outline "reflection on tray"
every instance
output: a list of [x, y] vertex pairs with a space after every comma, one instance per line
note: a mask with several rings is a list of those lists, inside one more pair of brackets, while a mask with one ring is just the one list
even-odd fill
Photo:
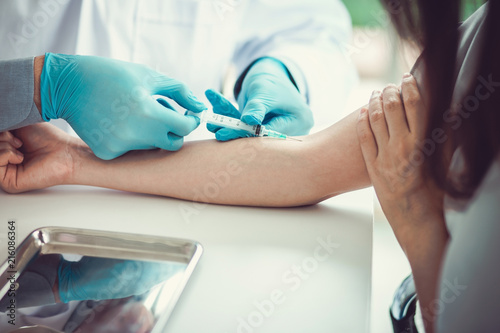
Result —
[[[7, 291], [0, 301], [0, 332], [142, 332], [163, 331], [163, 326], [201, 253], [201, 249], [197, 243], [191, 254], [186, 253], [186, 260], [147, 260], [125, 259], [121, 255], [106, 257], [82, 255], [85, 251], [80, 249], [74, 253], [51, 253], [41, 254], [37, 251], [21, 271], [7, 276], [8, 271], [3, 271], [3, 276], [12, 277], [2, 289]], [[187, 247], [185, 241], [177, 248], [170, 238], [167, 246], [181, 252]], [[119, 253], [118, 249], [108, 249], [110, 254]], [[193, 253], [196, 253], [196, 259], [191, 261]], [[142, 252], [141, 257], [149, 257]], [[162, 327], [157, 325], [160, 320]], [[21, 263], [23, 258], [17, 258]]]

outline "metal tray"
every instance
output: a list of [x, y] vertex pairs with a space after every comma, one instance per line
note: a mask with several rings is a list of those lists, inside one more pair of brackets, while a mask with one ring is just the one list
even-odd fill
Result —
[[[5, 261], [0, 268], [0, 301], [7, 302], [10, 293], [28, 303], [28, 315], [23, 311], [27, 308], [16, 308], [16, 326], [0, 327], [1, 332], [87, 332], [100, 331], [105, 327], [105, 332], [165, 332], [168, 318], [203, 252], [202, 246], [194, 241], [163, 237], [58, 227], [46, 227], [35, 230], [16, 248], [15, 255]], [[67, 303], [52, 303], [31, 307], [30, 302], [37, 302], [34, 295], [39, 291], [31, 292], [34, 287], [22, 282], [33, 276], [32, 269], [49, 259], [56, 262], [58, 269], [63, 265], [76, 264], [86, 277], [77, 286], [83, 285], [88, 298], [72, 300]], [[39, 313], [54, 313], [59, 308], [71, 314], [56, 324], [48, 324], [39, 320]], [[107, 287], [94, 289], [88, 286], [102, 285], [102, 281], [106, 281]], [[120, 323], [127, 322], [126, 327], [113, 327], [114, 322]], [[9, 320], [7, 311], [1, 317], [2, 322]], [[123, 280], [125, 270], [129, 276], [128, 280]], [[31, 290], [18, 297], [26, 289]], [[10, 277], [15, 276], [15, 283]], [[12, 260], [15, 256], [14, 267]], [[102, 278], [103, 274], [108, 280]]]

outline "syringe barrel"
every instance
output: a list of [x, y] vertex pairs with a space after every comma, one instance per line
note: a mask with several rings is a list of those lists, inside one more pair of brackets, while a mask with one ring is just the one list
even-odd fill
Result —
[[187, 115], [195, 116], [199, 118], [201, 123], [205, 123], [226, 128], [237, 130], [242, 130], [256, 136], [264, 136], [261, 132], [261, 125], [249, 125], [236, 118], [229, 117], [214, 113], [213, 112], [203, 111], [199, 113], [188, 111]]
[[260, 125], [254, 125], [255, 131], [254, 135], [258, 137], [260, 137], [264, 136], [264, 126]]
[[225, 116], [214, 113], [206, 113], [204, 119], [207, 123], [226, 128], [237, 130], [243, 130], [255, 135], [256, 129], [257, 131], [256, 125], [249, 125], [245, 123], [238, 119]]

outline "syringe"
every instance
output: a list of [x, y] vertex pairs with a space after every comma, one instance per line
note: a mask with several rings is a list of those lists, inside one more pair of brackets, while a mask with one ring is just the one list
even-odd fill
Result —
[[297, 141], [303, 141], [296, 138], [290, 137], [286, 135], [272, 130], [266, 129], [264, 125], [249, 125], [245, 123], [238, 119], [218, 114], [211, 112], [205, 111], [197, 113], [190, 111], [189, 110], [186, 114], [191, 116], [195, 116], [199, 118], [202, 123], [206, 123], [226, 128], [237, 130], [243, 130], [257, 137], [271, 137], [285, 140], [289, 139]]

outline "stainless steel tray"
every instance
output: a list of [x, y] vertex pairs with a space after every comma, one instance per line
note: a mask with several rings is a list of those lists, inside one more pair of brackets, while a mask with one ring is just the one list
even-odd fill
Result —
[[[118, 315], [125, 315], [119, 310], [128, 307], [127, 318], [130, 323], [127, 328], [117, 327], [116, 332], [135, 332], [132, 320], [135, 313], [139, 313], [137, 320], [142, 321], [141, 332], [165, 332], [167, 321], [175, 305], [203, 252], [202, 246], [194, 241], [163, 237], [58, 227], [47, 227], [35, 230], [19, 245], [15, 252], [14, 267], [11, 260], [7, 259], [0, 268], [0, 299], [6, 302], [9, 294], [21, 293], [26, 286], [18, 286], [28, 274], [32, 274], [30, 270], [41, 259], [54, 258], [62, 263], [74, 263], [89, 262], [97, 265], [87, 265], [83, 267], [97, 267], [96, 272], [90, 269], [84, 274], [90, 277], [92, 283], [98, 281], [100, 274], [104, 274], [112, 279], [116, 276], [108, 273], [118, 267], [133, 267], [128, 270], [140, 278], [122, 284], [123, 288], [111, 288], [112, 292], [99, 292], [89, 295], [88, 299], [73, 300], [65, 305], [67, 311], [73, 311], [66, 322], [51, 326], [44, 323], [38, 323], [38, 329], [55, 332], [91, 332], [95, 330], [91, 327], [102, 329], [102, 325], [108, 325], [107, 332], [113, 332], [112, 324]], [[17, 308], [17, 326], [7, 331], [0, 325], [1, 332], [28, 332], [30, 327], [36, 331], [36, 325], [22, 324], [23, 308]], [[41, 312], [53, 311], [56, 306], [63, 307], [62, 303], [39, 305]], [[27, 320], [28, 324], [33, 311], [31, 307]], [[111, 285], [116, 286], [116, 281], [106, 281]], [[86, 312], [80, 309], [87, 305]], [[9, 278], [15, 276], [15, 283]], [[103, 317], [103, 312], [109, 315]], [[21, 298], [26, 299], [25, 293]], [[137, 282], [137, 289], [133, 281]], [[70, 319], [72, 325], [68, 325]], [[149, 319], [144, 323], [145, 318]]]

